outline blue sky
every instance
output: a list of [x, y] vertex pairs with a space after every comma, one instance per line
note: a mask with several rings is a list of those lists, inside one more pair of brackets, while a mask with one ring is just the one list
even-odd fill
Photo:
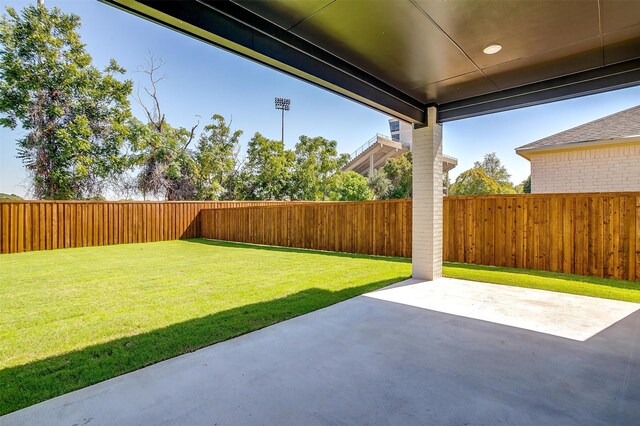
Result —
[[[167, 77], [159, 87], [162, 106], [169, 122], [175, 126], [191, 127], [202, 116], [201, 122], [216, 113], [233, 120], [233, 127], [244, 130], [243, 147], [256, 131], [270, 138], [280, 138], [280, 116], [273, 106], [273, 97], [286, 97], [292, 100], [292, 109], [286, 116], [285, 138], [287, 146], [292, 148], [300, 135], [321, 136], [336, 140], [340, 151], [350, 153], [376, 133], [389, 134], [386, 115], [281, 73], [92, 0], [76, 0], [58, 1], [46, 0], [47, 7], [59, 6], [62, 10], [80, 15], [82, 21], [81, 36], [96, 65], [103, 67], [112, 56], [128, 70], [126, 77], [132, 79], [136, 85], [145, 83], [144, 75], [135, 70], [144, 63], [149, 51], [166, 62], [163, 70]], [[450, 174], [454, 178], [486, 153], [495, 151], [507, 167], [515, 184], [529, 176], [529, 163], [515, 154], [514, 148], [554, 133], [640, 103], [640, 86], [618, 91], [448, 123], [444, 124], [444, 152], [459, 159], [459, 166]], [[25, 174], [22, 164], [15, 157], [15, 140], [22, 132], [0, 128], [0, 192], [26, 195]], [[27, 1], [0, 0], [0, 5], [22, 8]], [[140, 107], [132, 100], [133, 111], [140, 119], [143, 115]]]

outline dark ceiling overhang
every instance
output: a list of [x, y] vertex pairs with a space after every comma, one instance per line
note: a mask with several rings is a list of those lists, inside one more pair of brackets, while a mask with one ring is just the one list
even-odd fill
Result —
[[466, 118], [513, 109], [583, 96], [634, 86], [640, 84], [640, 58], [586, 71], [497, 92], [443, 104], [439, 109], [439, 119], [443, 122]]
[[[302, 79], [409, 122], [425, 123], [427, 106], [438, 105], [439, 121], [448, 121], [606, 91], [640, 84], [640, 8], [635, 1], [601, 0], [521, 2], [517, 0], [494, 2], [472, 0], [434, 1], [429, 0], [381, 1], [306, 0], [234, 1], [195, 0], [167, 1], [101, 0], [127, 11]], [[480, 52], [488, 40], [502, 44], [503, 52], [491, 57]]]

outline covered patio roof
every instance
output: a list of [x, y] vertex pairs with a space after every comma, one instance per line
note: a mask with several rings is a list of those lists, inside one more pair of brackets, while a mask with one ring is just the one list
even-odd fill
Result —
[[[230, 1], [198, 0], [168, 1], [102, 0], [130, 12], [298, 77], [394, 116], [416, 124], [426, 123], [426, 107], [438, 106], [438, 121], [448, 121], [640, 84], [640, 9], [636, 0], [523, 1], [427, 0], [381, 1], [310, 0]], [[482, 50], [491, 45], [499, 45], [503, 48], [495, 54], [485, 54]]]

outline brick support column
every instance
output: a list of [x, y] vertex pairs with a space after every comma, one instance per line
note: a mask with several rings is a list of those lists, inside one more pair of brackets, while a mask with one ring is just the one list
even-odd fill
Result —
[[443, 171], [442, 126], [436, 122], [437, 109], [431, 106], [428, 110], [428, 126], [413, 129], [412, 140], [413, 174], [413, 199], [412, 274], [415, 279], [433, 280], [442, 277], [443, 212]]

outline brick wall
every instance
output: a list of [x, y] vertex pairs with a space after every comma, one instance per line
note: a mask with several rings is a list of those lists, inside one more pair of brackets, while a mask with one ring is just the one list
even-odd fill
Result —
[[563, 193], [586, 192], [607, 192], [640, 191], [640, 144], [634, 145], [603, 147], [563, 152], [531, 154], [532, 183], [532, 193]]

